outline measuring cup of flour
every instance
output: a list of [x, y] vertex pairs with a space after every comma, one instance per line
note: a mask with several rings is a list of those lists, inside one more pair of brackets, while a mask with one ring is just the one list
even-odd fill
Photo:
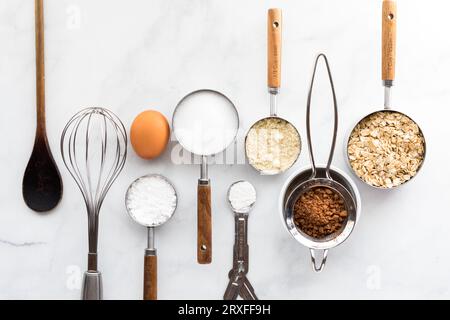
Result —
[[161, 225], [169, 220], [173, 215], [177, 206], [177, 193], [172, 183], [166, 178], [161, 175], [155, 174], [150, 174], [137, 179], [131, 184], [126, 193], [125, 203], [127, 211], [131, 218], [139, 224], [147, 227], [148, 231], [148, 242], [144, 260], [144, 283], [143, 296], [144, 300], [157, 300], [157, 251], [155, 247], [154, 234], [154, 228]]

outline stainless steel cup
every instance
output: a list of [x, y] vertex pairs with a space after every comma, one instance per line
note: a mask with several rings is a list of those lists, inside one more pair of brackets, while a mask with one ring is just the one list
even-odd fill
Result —
[[[305, 167], [298, 170], [289, 177], [281, 189], [278, 205], [282, 221], [287, 230], [291, 235], [295, 239], [300, 243], [310, 249], [312, 267], [315, 272], [321, 272], [325, 265], [329, 249], [333, 248], [344, 242], [351, 234], [359, 218], [361, 211], [361, 199], [360, 194], [355, 184], [345, 172], [333, 166], [330, 169], [330, 174], [332, 179], [342, 185], [351, 195], [355, 199], [356, 207], [348, 217], [346, 222], [343, 226], [340, 231], [322, 239], [316, 239], [304, 233], [295, 226], [293, 219], [293, 204], [295, 204], [296, 198], [300, 185], [310, 179], [312, 172], [312, 167]], [[317, 165], [317, 176], [325, 176], [326, 165]]]

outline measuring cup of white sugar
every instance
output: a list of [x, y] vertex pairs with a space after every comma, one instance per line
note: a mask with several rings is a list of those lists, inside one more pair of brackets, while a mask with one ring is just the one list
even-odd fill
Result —
[[145, 251], [144, 274], [144, 300], [157, 300], [157, 257], [154, 238], [154, 228], [161, 225], [169, 220], [173, 215], [177, 206], [177, 196], [176, 191], [172, 183], [164, 177], [156, 174], [152, 174], [140, 178], [134, 181], [127, 190], [125, 202], [127, 211], [131, 218], [138, 223], [148, 228], [148, 243]]
[[197, 261], [201, 264], [207, 264], [212, 262], [212, 238], [211, 183], [208, 174], [208, 164], [207, 157], [224, 151], [235, 139], [239, 126], [239, 119], [237, 109], [230, 99], [223, 94], [217, 91], [208, 89], [202, 89], [190, 93], [181, 99], [175, 109], [172, 120], [173, 128], [173, 132], [179, 143], [188, 151], [194, 154], [201, 156], [200, 177], [197, 186]]

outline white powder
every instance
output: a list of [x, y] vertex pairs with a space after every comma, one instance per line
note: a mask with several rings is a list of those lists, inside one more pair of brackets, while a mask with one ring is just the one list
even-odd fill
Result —
[[177, 202], [176, 192], [172, 185], [164, 177], [157, 175], [149, 175], [137, 179], [128, 189], [126, 197], [126, 207], [131, 217], [139, 223], [146, 226], [157, 226], [167, 221], [173, 214], [176, 208]]
[[186, 97], [177, 108], [173, 120], [173, 125], [174, 133], [179, 143], [189, 151], [195, 154], [202, 155], [212, 155], [222, 151], [233, 142], [238, 129], [239, 123], [237, 111], [227, 98], [217, 93], [210, 91], [202, 91], [199, 93]]
[[240, 181], [235, 183], [230, 187], [228, 195], [232, 207], [235, 212], [243, 213], [247, 213], [250, 211], [251, 207], [256, 201], [256, 191], [252, 184], [246, 181]]

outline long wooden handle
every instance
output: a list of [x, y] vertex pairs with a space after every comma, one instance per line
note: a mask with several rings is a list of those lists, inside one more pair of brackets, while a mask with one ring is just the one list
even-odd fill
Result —
[[204, 181], [199, 180], [198, 189], [198, 209], [198, 227], [197, 234], [198, 232], [197, 243], [197, 257], [198, 263], [203, 264], [207, 264], [211, 263], [212, 259], [212, 232], [211, 209], [211, 187], [209, 182], [205, 183]]
[[382, 81], [394, 81], [395, 77], [396, 51], [396, 36], [397, 14], [397, 6], [396, 1], [390, 0], [383, 0], [382, 19]]
[[45, 134], [45, 75], [44, 52], [44, 25], [43, 0], [35, 0], [35, 35], [36, 57], [36, 88], [37, 110], [37, 130], [39, 134]]
[[144, 260], [144, 289], [143, 296], [144, 300], [157, 300], [157, 257], [156, 252], [152, 255], [146, 254]]
[[267, 23], [268, 31], [268, 88], [280, 88], [281, 84], [281, 63], [282, 29], [282, 13], [281, 9], [269, 9], [268, 12], [268, 25]]

